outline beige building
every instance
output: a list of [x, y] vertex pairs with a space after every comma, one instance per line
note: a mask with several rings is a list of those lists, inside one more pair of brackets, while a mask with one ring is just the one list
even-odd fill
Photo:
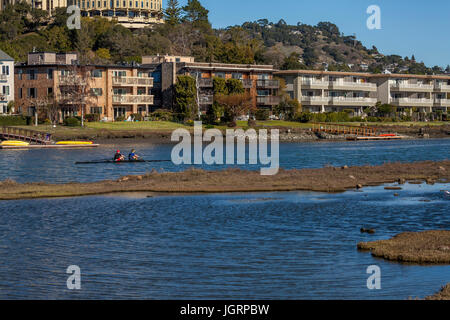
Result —
[[371, 81], [377, 85], [378, 96], [378, 100], [383, 103], [388, 103], [397, 106], [399, 111], [413, 108], [420, 112], [435, 112], [440, 110], [446, 113], [450, 105], [450, 76], [436, 75], [431, 76], [425, 75], [386, 74], [372, 75]]
[[286, 90], [292, 99], [296, 99], [302, 104], [303, 110], [313, 112], [334, 112], [348, 109], [352, 110], [355, 114], [362, 114], [363, 110], [370, 106], [374, 106], [378, 100], [377, 95], [377, 84], [370, 82], [371, 74], [365, 73], [335, 72], [304, 70], [290, 70], [275, 73], [275, 75], [284, 79], [286, 83]]
[[290, 70], [286, 71], [279, 71], [275, 75], [284, 79], [286, 83], [286, 90], [290, 97], [299, 101], [302, 105], [303, 109], [312, 112], [333, 112], [347, 110], [352, 110], [354, 114], [361, 115], [366, 107], [374, 106], [378, 102], [395, 105], [400, 112], [409, 109], [414, 109], [420, 112], [435, 112], [440, 110], [446, 113], [450, 104], [450, 76], [436, 75], [438, 76], [394, 74], [379, 74], [344, 72], [335, 72], [304, 70]]
[[[68, 0], [23, 0], [29, 4], [34, 8], [43, 10], [47, 11], [51, 14], [53, 10], [59, 7], [67, 7]], [[2, 10], [9, 4], [13, 4], [21, 1], [19, 0], [0, 0], [0, 10]]]
[[141, 28], [157, 23], [164, 23], [163, 17], [162, 0], [69, 0], [69, 5], [74, 4], [79, 6], [83, 16], [92, 17], [100, 16], [117, 22], [128, 28], [134, 29]]

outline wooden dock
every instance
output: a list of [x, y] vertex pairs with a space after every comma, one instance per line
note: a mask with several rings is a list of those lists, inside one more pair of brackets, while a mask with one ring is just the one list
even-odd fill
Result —
[[354, 136], [352, 137], [347, 137], [347, 140], [358, 141], [371, 141], [390, 140], [399, 140], [407, 138], [403, 136]]
[[26, 142], [33, 143], [40, 145], [49, 145], [53, 143], [51, 134], [43, 132], [22, 128], [3, 126], [0, 130], [0, 138], [7, 140], [18, 140]]
[[351, 135], [368, 137], [373, 136], [377, 136], [377, 129], [369, 127], [353, 126], [339, 124], [321, 123], [312, 123], [312, 132], [322, 132], [336, 134], [347, 134]]
[[31, 145], [31, 144], [27, 146], [1, 146], [0, 144], [0, 149], [51, 149], [61, 149], [90, 148], [94, 148], [99, 146], [99, 144], [78, 145], [59, 145], [53, 144], [43, 145], [37, 144]]

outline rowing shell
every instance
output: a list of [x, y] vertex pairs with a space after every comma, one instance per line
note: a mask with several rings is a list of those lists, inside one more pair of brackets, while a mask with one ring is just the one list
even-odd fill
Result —
[[75, 162], [75, 164], [107, 164], [111, 163], [115, 164], [126, 163], [152, 163], [165, 162], [169, 162], [172, 160], [124, 160], [120, 161], [108, 160], [103, 160], [99, 161], [95, 161], [79, 162]]

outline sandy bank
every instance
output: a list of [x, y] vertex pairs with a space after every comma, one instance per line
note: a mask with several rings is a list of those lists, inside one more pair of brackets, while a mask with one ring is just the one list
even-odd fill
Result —
[[145, 175], [135, 176], [126, 176], [119, 179], [90, 183], [51, 184], [43, 183], [30, 183], [20, 184], [9, 180], [0, 182], [1, 193], [0, 200], [6, 200], [57, 197], [78, 196], [125, 192], [196, 193], [250, 192], [281, 191], [291, 191], [302, 190], [328, 192], [342, 192], [350, 189], [395, 182], [413, 181], [444, 182], [450, 181], [450, 160], [437, 162], [397, 163], [385, 164], [381, 166], [343, 167], [344, 168], [328, 167], [317, 169], [287, 170], [281, 169], [276, 176], [261, 176], [259, 171], [245, 171], [238, 169], [227, 169], [220, 171], [208, 171], [197, 169], [192, 169], [182, 172], [168, 172], [160, 173], [153, 171]]
[[436, 230], [438, 231], [415, 232], [408, 232], [402, 233], [388, 240], [382, 240], [370, 242], [359, 243], [357, 247], [361, 250], [370, 250], [371, 254], [376, 257], [382, 258], [387, 260], [405, 263], [432, 264], [450, 264], [450, 231], [444, 230]]

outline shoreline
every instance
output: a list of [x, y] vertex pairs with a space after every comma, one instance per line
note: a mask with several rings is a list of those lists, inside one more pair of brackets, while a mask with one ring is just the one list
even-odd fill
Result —
[[[146, 127], [138, 128], [127, 128], [121, 124], [116, 127], [111, 128], [77, 127], [67, 127], [59, 126], [53, 129], [51, 126], [29, 127], [29, 129], [42, 131], [51, 133], [55, 141], [64, 140], [82, 140], [105, 141], [112, 141], [124, 139], [142, 139], [152, 143], [168, 144], [175, 143], [171, 141], [171, 133], [177, 128], [174, 124], [170, 123], [174, 128], [150, 128]], [[404, 136], [408, 139], [443, 139], [450, 138], [450, 124], [421, 126], [419, 125], [403, 125], [387, 124], [385, 125], [381, 124], [371, 124], [367, 127], [374, 127], [381, 133], [395, 133], [399, 135]], [[278, 129], [280, 142], [303, 142], [326, 141], [346, 141], [347, 135], [342, 134], [316, 133], [312, 132], [310, 128], [303, 127], [259, 125], [254, 127], [255, 130], [264, 129]], [[248, 127], [242, 125], [235, 128], [216, 127], [223, 132], [227, 129], [248, 129]], [[193, 127], [183, 127], [186, 129], [193, 132]], [[308, 126], [308, 124], [303, 125]]]
[[248, 171], [237, 169], [226, 169], [219, 171], [208, 171], [193, 168], [182, 172], [168, 172], [160, 173], [155, 170], [144, 175], [124, 176], [116, 180], [110, 180], [88, 183], [72, 183], [60, 184], [38, 183], [18, 183], [10, 180], [0, 181], [0, 186], [3, 190], [0, 196], [0, 200], [13, 200], [86, 196], [131, 192], [150, 192], [170, 194], [217, 193], [235, 193], [299, 191], [312, 191], [334, 193], [343, 192], [353, 189], [360, 189], [367, 186], [376, 186], [395, 182], [399, 183], [399, 187], [406, 182], [447, 183], [450, 179], [450, 160], [443, 161], [430, 161], [410, 163], [389, 163], [379, 166], [341, 167], [326, 167], [318, 169], [280, 170], [278, 174], [273, 176], [261, 176], [259, 171]]

